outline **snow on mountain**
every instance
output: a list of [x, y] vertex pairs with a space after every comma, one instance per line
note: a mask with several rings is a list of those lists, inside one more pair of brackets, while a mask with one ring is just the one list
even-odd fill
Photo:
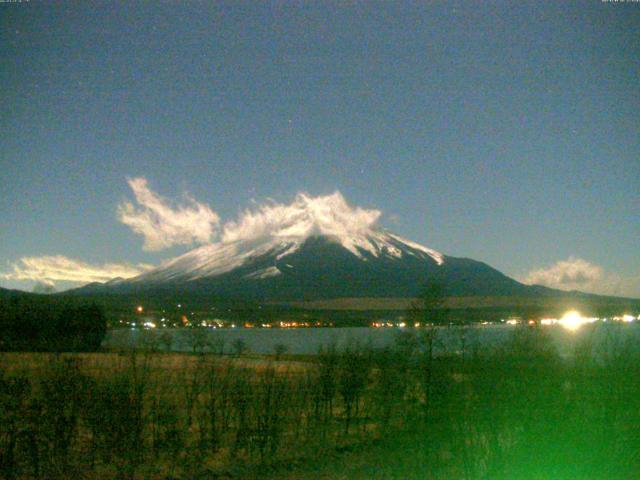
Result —
[[252, 279], [262, 279], [280, 275], [281, 273], [277, 266], [272, 266], [262, 269], [261, 269], [246, 275], [245, 278]]
[[166, 299], [225, 299], [271, 301], [303, 301], [344, 298], [410, 298], [421, 294], [426, 286], [433, 282], [446, 286], [447, 294], [453, 296], [523, 296], [555, 294], [553, 290], [522, 284], [484, 263], [471, 259], [448, 256], [384, 230], [377, 225], [381, 211], [350, 206], [338, 191], [331, 195], [316, 197], [300, 194], [289, 204], [270, 202], [240, 213], [238, 220], [226, 222], [212, 242], [188, 252], [134, 278], [125, 280], [116, 279], [108, 284], [91, 284], [75, 290], [75, 294], [133, 294]]
[[155, 269], [131, 280], [131, 282], [159, 282], [183, 280], [193, 280], [220, 275], [239, 267], [253, 258], [271, 254], [277, 257], [295, 250], [296, 244], [295, 240], [290, 241], [277, 239], [260, 243], [244, 241], [223, 242], [202, 246], [174, 259], [164, 263]]
[[380, 215], [379, 210], [368, 210], [348, 205], [340, 193], [315, 198], [300, 193], [290, 205], [272, 203], [242, 213], [238, 221], [226, 224], [220, 241], [197, 248], [179, 257], [168, 261], [151, 271], [134, 278], [129, 282], [161, 282], [188, 281], [217, 276], [249, 264], [259, 258], [272, 258], [271, 265], [257, 267], [256, 271], [245, 274], [245, 278], [267, 278], [281, 274], [274, 263], [298, 251], [310, 237], [322, 237], [340, 245], [360, 260], [365, 261], [372, 257], [401, 258], [406, 255], [428, 257], [438, 265], [444, 264], [444, 254], [377, 228], [376, 223]]
[[[228, 242], [221, 242], [200, 247], [165, 263], [149, 272], [130, 280], [130, 282], [151, 282], [188, 281], [217, 276], [248, 264], [257, 259], [269, 257], [274, 263], [298, 251], [309, 237], [320, 236], [340, 245], [360, 260], [366, 261], [371, 257], [383, 257], [400, 259], [405, 255], [429, 257], [438, 265], [444, 264], [444, 255], [436, 251], [386, 232], [371, 230], [369, 232], [353, 235], [310, 235], [305, 232], [299, 236], [267, 238], [256, 241], [239, 240]], [[267, 278], [281, 273], [274, 264], [247, 274], [245, 278]]]

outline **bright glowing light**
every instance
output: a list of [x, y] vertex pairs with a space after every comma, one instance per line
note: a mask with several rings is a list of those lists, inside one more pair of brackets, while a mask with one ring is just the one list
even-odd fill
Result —
[[544, 318], [540, 320], [541, 325], [553, 325], [557, 323], [558, 323], [558, 319], [554, 318]]
[[571, 311], [567, 313], [561, 318], [559, 323], [565, 328], [569, 330], [577, 330], [583, 323], [581, 315], [576, 311]]
[[136, 309], [136, 310], [138, 313], [142, 313], [143, 312], [143, 308], [142, 306], [138, 306]]
[[516, 325], [520, 322], [516, 319], [509, 319], [505, 322], [509, 325]]
[[142, 325], [146, 328], [156, 328], [156, 324], [152, 322], [146, 322]]
[[568, 312], [559, 320], [559, 324], [565, 328], [571, 331], [575, 331], [583, 325], [589, 323], [593, 323], [599, 319], [596, 318], [583, 317], [578, 311], [573, 310]]
[[632, 322], [636, 319], [631, 315], [626, 314], [622, 316], [622, 321], [627, 323]]

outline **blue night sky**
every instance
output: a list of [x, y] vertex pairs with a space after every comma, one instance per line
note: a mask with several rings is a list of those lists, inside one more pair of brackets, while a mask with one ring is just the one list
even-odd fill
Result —
[[[119, 220], [118, 205], [135, 200], [127, 179], [145, 177], [149, 188], [174, 206], [185, 201], [185, 192], [228, 221], [244, 209], [270, 198], [289, 204], [299, 191], [316, 197], [339, 190], [351, 205], [382, 210], [381, 223], [401, 235], [448, 254], [482, 260], [509, 275], [555, 286], [640, 297], [640, 3], [605, 3], [597, 0], [577, 3], [525, 2], [355, 2], [134, 2], [0, 3], [0, 287], [31, 289], [37, 278], [17, 275], [28, 256], [32, 263], [56, 255], [102, 269], [105, 264], [154, 264], [194, 247], [182, 244], [156, 251], [143, 250], [143, 239]], [[56, 280], [58, 289], [75, 284]]]

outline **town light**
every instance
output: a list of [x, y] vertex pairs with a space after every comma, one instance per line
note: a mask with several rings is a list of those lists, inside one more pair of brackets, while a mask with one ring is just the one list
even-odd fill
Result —
[[578, 311], [572, 310], [565, 313], [563, 317], [559, 320], [559, 324], [568, 330], [573, 331], [577, 330], [583, 325], [588, 323], [592, 323], [598, 320], [597, 318], [590, 317], [583, 317]]

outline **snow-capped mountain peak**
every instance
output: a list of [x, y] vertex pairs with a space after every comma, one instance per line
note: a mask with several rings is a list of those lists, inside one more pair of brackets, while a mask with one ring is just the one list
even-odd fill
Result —
[[392, 259], [400, 259], [405, 255], [428, 257], [438, 265], [444, 264], [444, 255], [438, 252], [390, 233], [374, 229], [358, 234], [326, 235], [314, 235], [312, 230], [300, 230], [301, 233], [295, 236], [280, 237], [274, 236], [261, 238], [257, 240], [242, 240], [222, 242], [202, 246], [174, 259], [165, 262], [157, 268], [138, 277], [132, 281], [147, 281], [158, 282], [184, 280], [193, 280], [220, 275], [250, 264], [258, 259], [268, 257], [271, 264], [266, 267], [261, 266], [248, 274], [247, 278], [264, 278], [281, 274], [275, 265], [286, 257], [298, 251], [310, 237], [321, 237], [332, 243], [338, 244], [362, 261], [367, 261], [369, 257], [377, 258], [383, 256]]
[[[300, 250], [308, 239], [318, 237], [341, 246], [360, 260], [367, 261], [372, 258], [400, 259], [407, 255], [428, 258], [441, 266], [445, 257], [438, 252], [377, 228], [376, 223], [380, 215], [379, 211], [349, 206], [340, 193], [336, 192], [331, 195], [316, 197], [298, 194], [293, 203], [287, 205], [272, 203], [242, 213], [237, 222], [230, 222], [226, 224], [220, 241], [202, 246], [174, 259], [165, 262], [157, 268], [132, 280], [134, 282], [146, 281], [159, 282], [184, 280], [188, 281], [217, 276], [241, 267], [249, 269], [244, 278], [266, 278], [282, 274], [277, 265], [280, 261]], [[257, 260], [267, 258], [266, 262]]]
[[115, 282], [109, 285], [90, 285], [77, 290], [79, 294], [96, 292], [125, 293], [156, 296], [168, 300], [176, 297], [208, 302], [226, 299], [272, 301], [307, 301], [315, 299], [348, 298], [410, 298], [420, 294], [430, 281], [445, 285], [449, 295], [527, 295], [534, 291], [485, 264], [471, 259], [450, 257], [382, 229], [377, 224], [381, 211], [349, 206], [340, 193], [317, 197], [299, 193], [291, 204], [269, 203], [241, 213], [237, 220], [225, 223], [214, 241], [163, 263], [158, 267], [132, 279]]

